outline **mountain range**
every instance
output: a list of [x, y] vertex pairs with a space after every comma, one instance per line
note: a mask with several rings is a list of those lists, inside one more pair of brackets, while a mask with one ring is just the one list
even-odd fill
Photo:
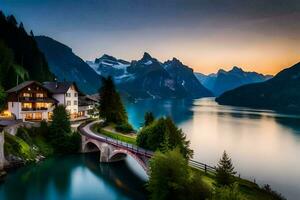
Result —
[[93, 94], [97, 92], [100, 86], [101, 82], [101, 76], [94, 72], [94, 70], [89, 67], [89, 65], [84, 62], [81, 58], [74, 54], [71, 48], [51, 38], [44, 36], [36, 36], [35, 39], [40, 49], [44, 54], [47, 60], [50, 69], [60, 81], [66, 80], [67, 81], [72, 81], [76, 82], [80, 90], [88, 94]]
[[273, 77], [270, 75], [265, 75], [254, 72], [246, 72], [241, 68], [234, 66], [231, 70], [227, 71], [220, 69], [217, 73], [213, 73], [208, 75], [205, 75], [201, 73], [195, 73], [196, 76], [201, 83], [207, 88], [211, 91], [212, 91], [215, 96], [218, 96], [225, 92], [246, 84], [261, 82], [265, 81]]
[[74, 54], [71, 48], [51, 38], [44, 36], [36, 36], [35, 39], [40, 50], [44, 55], [47, 61], [50, 71], [60, 80], [75, 81], [82, 91], [89, 94], [97, 93], [101, 83], [101, 77], [105, 77], [112, 76], [119, 90], [123, 96], [139, 99], [154, 98], [186, 98], [184, 97], [195, 98], [217, 96], [228, 90], [239, 87], [241, 85], [265, 81], [271, 77], [253, 72], [244, 72], [241, 68], [233, 67], [231, 71], [220, 70], [215, 74], [205, 75], [198, 73], [194, 73], [192, 69], [185, 65], [176, 58], [161, 63], [158, 59], [152, 57], [149, 53], [145, 53], [140, 60], [126, 61], [106, 54], [92, 61], [88, 61], [84, 62], [80, 57]]
[[163, 63], [154, 58], [148, 53], [145, 52], [143, 56], [140, 60], [130, 62], [107, 55], [104, 55], [94, 61], [87, 61], [88, 64], [100, 75], [105, 77], [112, 76], [121, 92], [122, 93], [128, 96], [136, 98], [180, 98], [187, 97], [196, 98], [213, 96], [214, 95], [199, 82], [194, 74], [192, 69], [186, 66], [177, 59], [175, 58], [172, 59]]
[[275, 76], [271, 79], [265, 82], [245, 85], [232, 90], [226, 92], [216, 99], [219, 104], [223, 104], [237, 106], [242, 106], [256, 108], [262, 108], [283, 110], [290, 111], [300, 111], [300, 62], [290, 67], [285, 69], [281, 71]]

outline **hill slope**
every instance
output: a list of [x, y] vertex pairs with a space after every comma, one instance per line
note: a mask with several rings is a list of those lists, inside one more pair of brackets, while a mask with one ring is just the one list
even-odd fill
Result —
[[52, 80], [54, 79], [54, 75], [50, 71], [46, 60], [43, 54], [39, 49], [37, 45], [32, 32], [30, 32], [30, 36], [24, 28], [22, 23], [18, 23], [13, 15], [6, 17], [0, 10], [0, 41], [1, 45], [0, 60], [0, 83], [6, 90], [16, 85], [18, 80], [19, 83], [26, 80], [30, 79], [40, 81], [40, 82]]
[[242, 86], [233, 90], [226, 92], [215, 100], [219, 103], [222, 104], [238, 106], [243, 106], [257, 108], [278, 109], [283, 110], [300, 111], [300, 62], [291, 67], [283, 70], [280, 72], [273, 78], [267, 81], [260, 83], [251, 84]]
[[58, 79], [62, 81], [63, 80], [72, 81], [76, 82], [81, 91], [90, 94], [96, 93], [100, 86], [101, 82], [100, 76], [92, 69], [79, 57], [72, 52], [72, 49], [65, 45], [48, 37], [44, 36], [37, 36], [35, 38], [41, 51], [45, 54], [49, 66], [51, 71], [55, 74]]

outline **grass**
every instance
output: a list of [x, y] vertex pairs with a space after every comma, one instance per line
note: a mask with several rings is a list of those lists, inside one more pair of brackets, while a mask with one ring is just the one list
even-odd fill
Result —
[[109, 137], [113, 139], [119, 140], [130, 144], [136, 145], [136, 137], [129, 136], [121, 133], [109, 131], [107, 130], [105, 130], [101, 127], [99, 127], [99, 124], [94, 124], [91, 128], [93, 132]]
[[[271, 200], [276, 199], [274, 197], [267, 193], [263, 190], [256, 184], [250, 181], [244, 179], [238, 178], [236, 178], [236, 181], [239, 185], [239, 189], [240, 191], [246, 199], [247, 200]], [[210, 173], [206, 173], [203, 171], [196, 169], [192, 168], [192, 169], [195, 173], [199, 173], [202, 177], [202, 180], [212, 189], [215, 187], [216, 183], [216, 179], [214, 174]]]
[[7, 133], [5, 133], [5, 139], [4, 150], [6, 155], [10, 155], [10, 154], [15, 156], [20, 157], [27, 161], [33, 161], [35, 158], [37, 154], [37, 152], [32, 149], [30, 145], [20, 138], [16, 136], [11, 135]]

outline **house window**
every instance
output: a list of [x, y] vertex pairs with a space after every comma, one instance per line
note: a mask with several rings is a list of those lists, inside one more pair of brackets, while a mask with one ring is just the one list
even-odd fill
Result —
[[39, 98], [43, 98], [44, 96], [44, 94], [42, 93], [36, 93], [36, 97]]
[[23, 93], [23, 97], [31, 97], [31, 94], [29, 93]]
[[77, 105], [77, 101], [74, 101], [74, 105]]
[[74, 97], [77, 97], [78, 95], [78, 93], [74, 93]]
[[25, 116], [25, 120], [32, 120], [33, 118], [33, 113], [26, 113]]
[[22, 107], [25, 108], [32, 108], [32, 103], [23, 103]]
[[42, 120], [42, 113], [35, 113], [34, 119], [37, 120]]
[[71, 106], [71, 101], [67, 101], [67, 106]]
[[71, 93], [66, 93], [66, 97], [71, 97]]

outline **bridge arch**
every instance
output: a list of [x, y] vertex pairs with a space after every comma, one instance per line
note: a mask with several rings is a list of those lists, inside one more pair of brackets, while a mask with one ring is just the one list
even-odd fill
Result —
[[101, 154], [101, 146], [98, 144], [96, 143], [98, 142], [88, 141], [84, 143], [83, 146], [83, 152], [94, 152], [99, 151]]
[[146, 172], [148, 171], [148, 167], [147, 164], [148, 164], [146, 159], [144, 160], [139, 156], [135, 154], [130, 151], [123, 149], [116, 149], [118, 150], [114, 150], [109, 157], [109, 161], [118, 161], [118, 158], [121, 157], [124, 159], [127, 155], [132, 157]]

